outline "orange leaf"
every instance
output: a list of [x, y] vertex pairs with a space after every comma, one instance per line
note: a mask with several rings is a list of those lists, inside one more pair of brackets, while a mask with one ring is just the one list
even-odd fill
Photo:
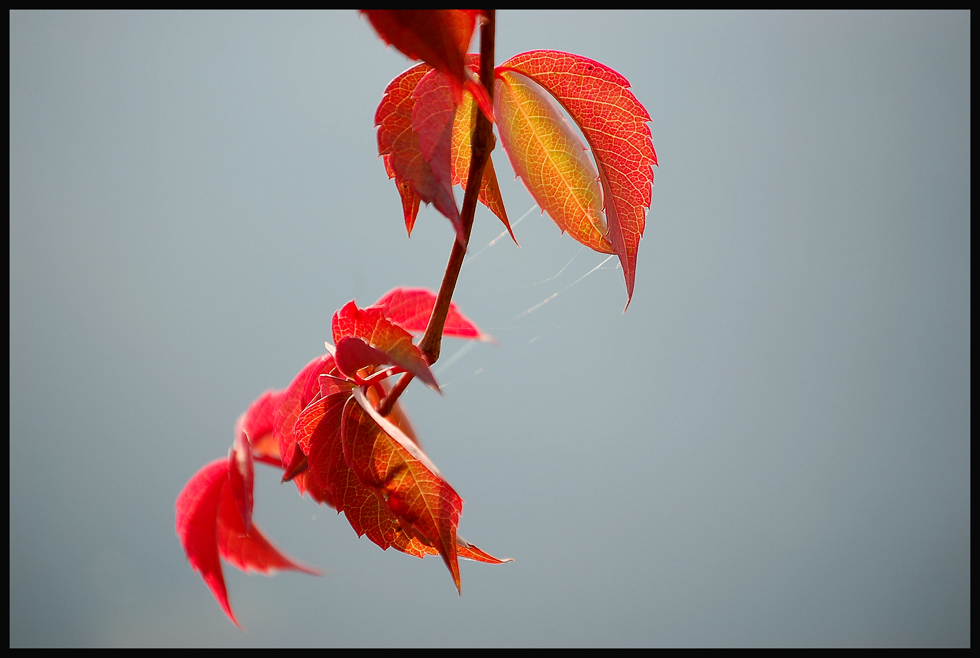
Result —
[[353, 390], [353, 398], [358, 404], [347, 404], [344, 408], [341, 432], [345, 459], [356, 477], [375, 494], [391, 514], [398, 520], [401, 531], [436, 549], [448, 567], [458, 591], [460, 587], [456, 534], [463, 501], [419, 448], [391, 423], [379, 416], [371, 406], [363, 392], [359, 388]]
[[651, 166], [658, 164], [649, 127], [650, 115], [629, 90], [629, 82], [614, 70], [591, 59], [558, 51], [540, 50], [520, 54], [503, 63], [497, 70], [499, 76], [506, 71], [518, 72], [534, 80], [557, 100], [581, 129], [593, 153], [602, 185], [609, 242], [622, 263], [629, 299], [633, 293], [637, 249], [645, 228], [645, 209], [651, 206], [653, 175]]
[[543, 211], [547, 212], [563, 232], [596, 251], [612, 254], [612, 247], [606, 238], [607, 229], [601, 208], [602, 197], [598, 174], [585, 152], [584, 146], [563, 116], [543, 90], [524, 75], [510, 70], [498, 74], [494, 97], [495, 111], [502, 143], [515, 171]]
[[[476, 105], [472, 94], [464, 94], [461, 104], [457, 107], [453, 127], [451, 151], [452, 163], [452, 184], [460, 184], [465, 188], [468, 179], [469, 165], [472, 153], [471, 144], [476, 122]], [[507, 229], [513, 240], [517, 243], [508, 220], [491, 159], [488, 158], [483, 174], [479, 196], [479, 200], [499, 218]], [[478, 71], [479, 61], [477, 55], [467, 55], [468, 66], [474, 74]]]

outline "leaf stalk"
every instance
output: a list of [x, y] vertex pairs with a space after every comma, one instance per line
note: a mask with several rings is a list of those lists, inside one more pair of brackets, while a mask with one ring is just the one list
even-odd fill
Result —
[[[495, 145], [492, 125], [483, 112], [477, 112], [476, 124], [471, 141], [472, 153], [461, 214], [461, 219], [465, 245], [454, 238], [453, 245], [441, 285], [425, 332], [419, 344], [419, 348], [430, 366], [440, 357], [442, 336], [455, 288], [465, 255], [471, 232], [485, 166]], [[480, 30], [480, 79], [492, 104], [493, 97], [495, 34], [495, 10], [484, 10]], [[379, 404], [378, 413], [385, 417], [390, 412], [395, 402], [413, 378], [410, 373], [406, 373]]]

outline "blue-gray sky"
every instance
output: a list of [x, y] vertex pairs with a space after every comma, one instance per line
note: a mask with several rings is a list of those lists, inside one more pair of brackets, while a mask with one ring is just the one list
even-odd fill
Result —
[[467, 502], [459, 533], [487, 551], [516, 560], [502, 567], [463, 562], [461, 598], [441, 561], [381, 551], [334, 513], [299, 496], [271, 470], [260, 466], [255, 520], [284, 551], [329, 573], [319, 578], [290, 573], [268, 578], [226, 570], [231, 602], [248, 633], [232, 626], [186, 561], [174, 534], [173, 502], [184, 483], [204, 463], [228, 453], [235, 418], [266, 388], [281, 388], [324, 347], [332, 313], [350, 298], [367, 305], [395, 286], [437, 287], [454, 236], [447, 220], [424, 208], [412, 238], [406, 238], [397, 193], [378, 160], [372, 114], [388, 81], [410, 65], [355, 13], [13, 13], [10, 23], [10, 644], [33, 645], [674, 645], [967, 646], [970, 642], [970, 24], [969, 13], [498, 13], [497, 60], [538, 48], [570, 51], [601, 61], [625, 75], [647, 110], [660, 163], [629, 311], [620, 269], [566, 237], [537, 210], [501, 152], [493, 154], [511, 221], [522, 248], [496, 238], [501, 225], [481, 208], [455, 300], [499, 345], [448, 343], [436, 372], [446, 396], [410, 386], [405, 402], [428, 453]]

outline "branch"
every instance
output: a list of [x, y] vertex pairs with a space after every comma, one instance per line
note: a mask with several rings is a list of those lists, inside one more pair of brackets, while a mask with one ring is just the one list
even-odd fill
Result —
[[[434, 364], [440, 356], [443, 331], [458, 278], [467, 249], [454, 237], [449, 261], [425, 332], [418, 346], [430, 366]], [[476, 123], [471, 142], [472, 154], [461, 214], [464, 240], [468, 245], [485, 166], [495, 145], [495, 139], [491, 123], [482, 112], [478, 111]], [[486, 90], [492, 104], [493, 95], [495, 20], [495, 10], [484, 10], [481, 23], [480, 52], [480, 80]], [[413, 379], [413, 375], [406, 372], [378, 405], [377, 411], [383, 417], [389, 414], [397, 400]]]
[[[454, 240], [453, 246], [444, 276], [427, 328], [418, 346], [430, 365], [434, 364], [440, 356], [442, 335], [460, 270], [465, 256], [466, 246]], [[477, 112], [477, 120], [471, 143], [472, 154], [461, 215], [464, 238], [468, 245], [485, 165], [490, 156], [495, 140], [490, 122], [482, 112]], [[495, 10], [484, 10], [481, 23], [480, 80], [486, 89], [491, 102], [493, 96], [495, 17]]]

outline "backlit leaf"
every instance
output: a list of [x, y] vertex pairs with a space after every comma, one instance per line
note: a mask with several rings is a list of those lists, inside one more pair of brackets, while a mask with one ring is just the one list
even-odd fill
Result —
[[603, 190], [605, 218], [608, 229], [607, 237], [623, 267], [628, 294], [631, 299], [634, 285], [637, 249], [645, 228], [646, 210], [651, 205], [653, 177], [652, 166], [658, 164], [649, 127], [650, 115], [629, 90], [629, 81], [606, 65], [584, 57], [558, 51], [540, 50], [520, 54], [504, 62], [497, 70], [499, 75], [506, 71], [516, 72], [531, 78], [553, 96], [582, 130], [595, 158]]
[[[379, 154], [382, 158], [388, 177], [394, 179], [401, 198], [406, 227], [410, 236], [421, 202], [431, 203], [452, 222], [459, 237], [461, 225], [451, 185], [465, 183], [469, 165], [471, 133], [475, 125], [472, 94], [468, 93], [463, 96], [465, 118], [457, 110], [453, 116], [451, 173], [448, 184], [438, 163], [435, 171], [429, 161], [437, 154], [436, 163], [444, 162], [444, 150], [449, 142], [439, 143], [439, 138], [446, 140], [447, 136], [440, 130], [445, 122], [428, 121], [427, 113], [444, 114], [449, 111], [447, 97], [438, 93], [439, 86], [444, 86], [437, 77], [430, 78], [429, 88], [419, 92], [428, 102], [423, 110], [416, 110], [415, 91], [419, 84], [433, 69], [426, 64], [419, 64], [402, 73], [389, 83], [375, 114]], [[488, 161], [481, 186], [480, 201], [494, 212], [510, 230], [492, 164]], [[423, 155], [422, 140], [417, 128], [423, 126], [429, 129], [426, 139], [427, 155]]]
[[468, 78], [464, 66], [464, 58], [470, 43], [475, 26], [478, 10], [364, 10], [363, 12], [381, 37], [411, 59], [423, 61], [446, 75], [452, 80], [458, 103], [462, 89]]
[[374, 493], [397, 520], [401, 531], [436, 549], [448, 567], [458, 590], [461, 586], [457, 558], [456, 530], [461, 512], [463, 501], [419, 448], [406, 437], [393, 425], [377, 415], [361, 391], [355, 388], [353, 397], [357, 404], [348, 403], [343, 411], [342, 432], [344, 456], [355, 476]]
[[176, 533], [193, 569], [198, 571], [230, 620], [241, 628], [230, 606], [219, 555], [242, 570], [266, 573], [276, 570], [291, 569], [317, 574], [317, 571], [293, 561], [278, 551], [262, 534], [254, 523], [247, 532], [229, 484], [228, 459], [218, 459], [205, 466], [192, 476], [179, 494], [175, 504]]
[[[435, 293], [424, 289], [395, 288], [383, 296], [373, 305], [382, 309], [386, 318], [410, 332], [424, 332], [428, 324], [436, 299]], [[442, 335], [451, 337], [473, 339], [489, 342], [493, 340], [491, 336], [482, 333], [475, 324], [462, 314], [455, 303], [450, 303], [450, 308]]]
[[544, 91], [524, 75], [510, 70], [498, 74], [494, 95], [494, 103], [502, 144], [516, 173], [520, 176], [534, 199], [562, 230], [578, 241], [599, 252], [612, 253], [612, 246], [606, 238], [607, 230], [602, 211], [602, 196], [598, 173], [586, 154], [584, 145]]
[[411, 335], [404, 329], [386, 319], [383, 310], [377, 307], [370, 307], [360, 310], [352, 300], [335, 313], [332, 320], [332, 328], [334, 341], [337, 345], [343, 337], [350, 336], [360, 338], [370, 346], [385, 353], [394, 363], [415, 375], [435, 391], [439, 392], [439, 388], [420, 350], [412, 342]]
[[[385, 158], [385, 165], [389, 175], [393, 172], [402, 200], [406, 223], [410, 234], [416, 217], [407, 213], [410, 206], [416, 214], [418, 207], [413, 197], [433, 205], [457, 227], [461, 222], [451, 188], [447, 188], [440, 182], [422, 153], [418, 133], [412, 129], [415, 100], [412, 95], [419, 81], [432, 70], [428, 65], [419, 64], [396, 77], [386, 88], [375, 115], [375, 124], [378, 128], [378, 139], [379, 155]], [[413, 195], [408, 195], [404, 188], [406, 184]]]
[[316, 358], [306, 365], [297, 375], [281, 396], [273, 412], [273, 433], [278, 444], [281, 458], [281, 465], [287, 475], [286, 480], [292, 480], [301, 494], [309, 494], [314, 500], [333, 506], [328, 493], [321, 488], [311, 476], [301, 470], [305, 456], [301, 451], [297, 451], [294, 430], [294, 425], [300, 413], [319, 392], [319, 376], [337, 371], [333, 356], [327, 354]]
[[440, 189], [433, 202], [440, 211], [452, 221], [460, 244], [465, 246], [465, 236], [453, 193], [453, 180], [450, 154], [454, 119], [456, 112], [456, 106], [447, 77], [439, 71], [433, 70], [424, 75], [412, 92], [412, 98], [415, 102], [412, 109], [412, 130], [418, 134], [420, 151], [425, 161], [429, 164], [434, 180]]

